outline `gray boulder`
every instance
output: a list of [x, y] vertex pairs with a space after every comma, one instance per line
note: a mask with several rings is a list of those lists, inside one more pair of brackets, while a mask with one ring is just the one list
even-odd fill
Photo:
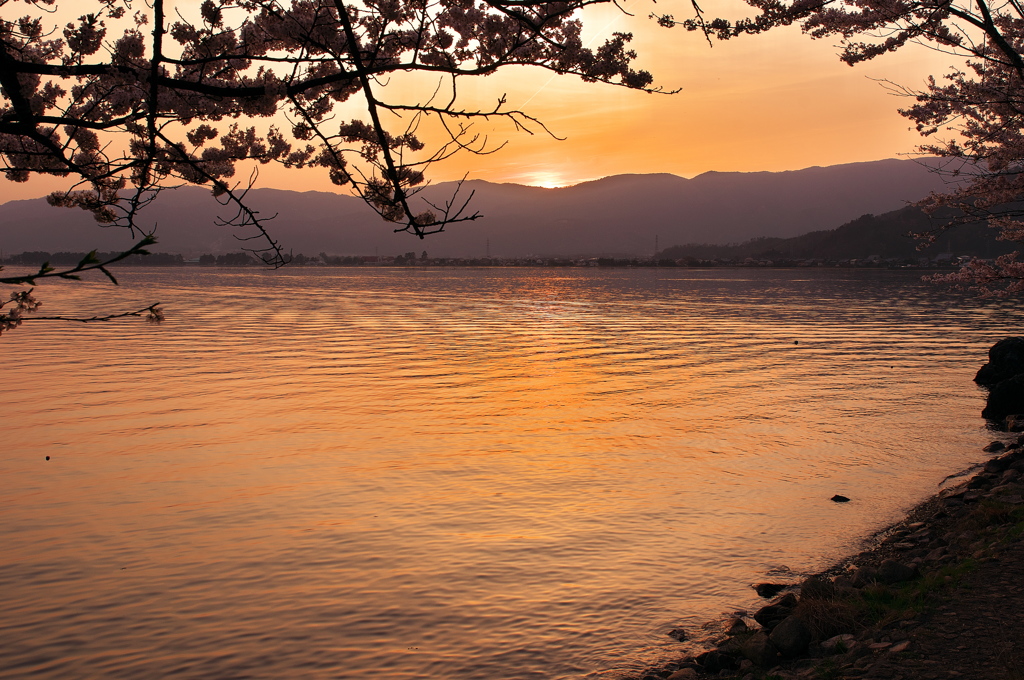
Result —
[[822, 642], [821, 646], [824, 652], [828, 654], [844, 653], [852, 649], [855, 644], [855, 637], [851, 634], [841, 634], [832, 637]]
[[695, 680], [699, 677], [697, 671], [691, 668], [685, 668], [674, 672], [668, 678], [668, 680]]
[[730, 620], [727, 625], [726, 632], [730, 635], [739, 635], [749, 632], [749, 628], [745, 621], [741, 618], [737, 617]]
[[878, 579], [878, 575], [876, 570], [868, 566], [861, 566], [856, 569], [852, 576], [852, 586], [855, 588], [862, 588], [868, 585]]
[[882, 562], [878, 569], [877, 576], [878, 580], [888, 584], [893, 584], [911, 580], [916, 577], [918, 573], [916, 568], [894, 561], [896, 560], [887, 559]]
[[792, 614], [792, 607], [784, 606], [780, 604], [774, 604], [765, 606], [756, 612], [753, 617], [755, 621], [765, 627], [770, 627], [775, 623], [784, 619]]
[[742, 651], [743, 655], [754, 664], [762, 668], [767, 669], [774, 667], [777, 663], [779, 656], [778, 652], [765, 633], [762, 630], [753, 635], [743, 644]]
[[667, 680], [695, 680], [699, 677], [697, 671], [691, 668], [685, 668], [676, 671], [669, 676]]
[[812, 633], [806, 624], [798, 616], [791, 615], [776, 626], [768, 638], [770, 642], [784, 657], [791, 658], [798, 656], [806, 651], [812, 638]]

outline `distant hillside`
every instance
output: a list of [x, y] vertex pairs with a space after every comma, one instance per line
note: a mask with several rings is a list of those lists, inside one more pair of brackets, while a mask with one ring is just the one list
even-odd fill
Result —
[[935, 243], [918, 251], [919, 240], [908, 235], [929, 231], [950, 217], [949, 213], [928, 216], [919, 208], [907, 207], [880, 215], [866, 214], [835, 229], [816, 231], [791, 238], [757, 238], [738, 244], [725, 245], [711, 244], [692, 244], [669, 247], [660, 253], [659, 257], [678, 259], [690, 257], [698, 259], [741, 259], [800, 260], [813, 259], [836, 260], [878, 258], [916, 259], [922, 257], [933, 258], [942, 253], [990, 258], [1015, 250], [1014, 244], [996, 240], [996, 231], [980, 223], [957, 227], [940, 236]]
[[[786, 172], [728, 173], [711, 172], [689, 179], [666, 174], [620, 175], [557, 190], [471, 180], [462, 187], [463, 195], [475, 192], [470, 208], [483, 214], [481, 220], [449, 226], [446, 232], [421, 240], [407, 234], [396, 234], [357, 198], [331, 193], [252, 189], [248, 202], [264, 216], [279, 215], [267, 225], [286, 251], [313, 255], [323, 251], [333, 255], [389, 255], [426, 250], [434, 257], [481, 257], [489, 250], [493, 256], [553, 255], [568, 256], [650, 256], [656, 243], [736, 243], [758, 237], [788, 238], [816, 230], [830, 229], [866, 213], [884, 213], [947, 187], [941, 178], [919, 163], [907, 160], [884, 160]], [[0, 204], [0, 248], [3, 252], [117, 250], [130, 245], [130, 235], [122, 230], [99, 228], [86, 212], [50, 207], [42, 199]], [[251, 235], [215, 225], [222, 208], [205, 189], [187, 187], [164, 193], [143, 215], [143, 224], [156, 230], [160, 251], [194, 257], [204, 253], [222, 253], [240, 250], [242, 244], [234, 237]], [[437, 204], [450, 197], [455, 184], [443, 183], [424, 190], [424, 196]]]

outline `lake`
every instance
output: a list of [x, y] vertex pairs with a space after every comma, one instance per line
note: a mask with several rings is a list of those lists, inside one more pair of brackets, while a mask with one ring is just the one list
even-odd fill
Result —
[[[5, 383], [0, 461], [0, 676], [47, 678], [458, 678], [462, 680], [616, 678], [679, 655], [684, 646], [666, 634], [759, 602], [749, 586], [784, 564], [794, 575], [824, 568], [936, 489], [943, 478], [986, 458], [980, 448], [996, 437], [980, 417], [984, 394], [971, 381], [994, 341], [1021, 330], [1019, 305], [949, 293], [910, 272], [872, 270], [508, 269], [387, 268], [251, 270], [247, 269], [119, 269], [120, 288], [99, 282], [43, 283], [36, 288], [48, 314], [130, 309], [162, 301], [168, 318], [160, 327], [133, 320], [90, 325], [30, 322], [0, 338]], [[836, 492], [853, 498], [847, 505], [829, 502]]]

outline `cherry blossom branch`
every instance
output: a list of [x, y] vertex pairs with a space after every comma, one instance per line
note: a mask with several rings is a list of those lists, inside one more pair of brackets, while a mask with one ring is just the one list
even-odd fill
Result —
[[145, 316], [147, 321], [151, 323], [160, 323], [165, 320], [164, 311], [158, 306], [162, 303], [158, 302], [134, 311], [110, 314], [101, 316], [85, 317], [53, 316], [35, 316], [24, 318], [23, 321], [62, 321], [88, 323], [95, 322], [104, 322], [122, 318], [133, 317], [140, 317]]
[[19, 291], [11, 294], [9, 300], [0, 303], [0, 309], [13, 305], [8, 311], [0, 314], [0, 335], [20, 326], [26, 321], [55, 321], [78, 322], [84, 323], [109, 321], [121, 318], [145, 316], [148, 322], [160, 324], [164, 319], [164, 314], [158, 303], [133, 311], [90, 317], [56, 316], [30, 316], [42, 305], [32, 294], [35, 288], [24, 291]]
[[[265, 227], [266, 219], [244, 204], [256, 174], [245, 184], [231, 180], [241, 161], [278, 162], [287, 167], [324, 167], [333, 182], [362, 197], [381, 217], [422, 238], [452, 223], [477, 219], [459, 194], [420, 213], [409, 202], [427, 184], [425, 169], [457, 152], [490, 153], [499, 148], [461, 122], [502, 117], [517, 131], [552, 133], [538, 120], [522, 111], [486, 110], [456, 103], [454, 82], [457, 77], [489, 75], [507, 66], [525, 65], [649, 92], [660, 92], [648, 72], [634, 69], [629, 34], [616, 33], [594, 50], [583, 45], [579, 9], [616, 0], [484, 0], [479, 4], [415, 0], [364, 0], [356, 9], [338, 0], [203, 0], [197, 4], [202, 21], [167, 17], [165, 0], [155, 0], [128, 18], [125, 4], [104, 0], [75, 0], [96, 10], [62, 27], [45, 27], [47, 8], [17, 20], [0, 20], [0, 165], [9, 180], [24, 181], [35, 174], [73, 177], [71, 189], [50, 195], [51, 205], [88, 209], [101, 224], [138, 229], [141, 211], [171, 182], [203, 185], [235, 213], [216, 223], [255, 230], [241, 240], [263, 239], [267, 247], [248, 250], [275, 267], [285, 262], [284, 253]], [[386, 100], [389, 75], [401, 73], [452, 77], [452, 99], [444, 104]], [[415, 133], [426, 116], [436, 116], [448, 138], [427, 151]], [[337, 132], [326, 128], [353, 95], [365, 99], [365, 120], [342, 122]], [[254, 123], [284, 113], [294, 125], [290, 137], [270, 125]], [[401, 119], [411, 114], [403, 133], [391, 133], [384, 110]], [[108, 23], [126, 26], [120, 35], [108, 35]], [[273, 70], [283, 66], [291, 72], [284, 77]], [[224, 121], [233, 121], [227, 131], [217, 129]]]

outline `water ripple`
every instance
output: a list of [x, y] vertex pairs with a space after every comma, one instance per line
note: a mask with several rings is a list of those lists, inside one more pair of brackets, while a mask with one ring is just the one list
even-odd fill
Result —
[[[970, 381], [991, 342], [1020, 327], [1015, 304], [960, 298], [899, 272], [821, 271], [295, 269], [278, 272], [126, 269], [118, 290], [94, 283], [40, 287], [50, 314], [87, 313], [164, 301], [169, 320], [159, 328], [140, 323], [76, 327], [28, 325], [2, 337], [7, 382], [0, 510], [1, 676], [71, 678], [461, 678], [613, 678], [679, 652], [667, 630], [752, 604], [751, 583], [776, 564], [809, 571], [856, 547], [856, 540], [929, 493], [943, 476], [972, 462], [992, 435], [977, 416], [982, 396]], [[834, 492], [855, 498], [843, 507], [827, 502]]]

